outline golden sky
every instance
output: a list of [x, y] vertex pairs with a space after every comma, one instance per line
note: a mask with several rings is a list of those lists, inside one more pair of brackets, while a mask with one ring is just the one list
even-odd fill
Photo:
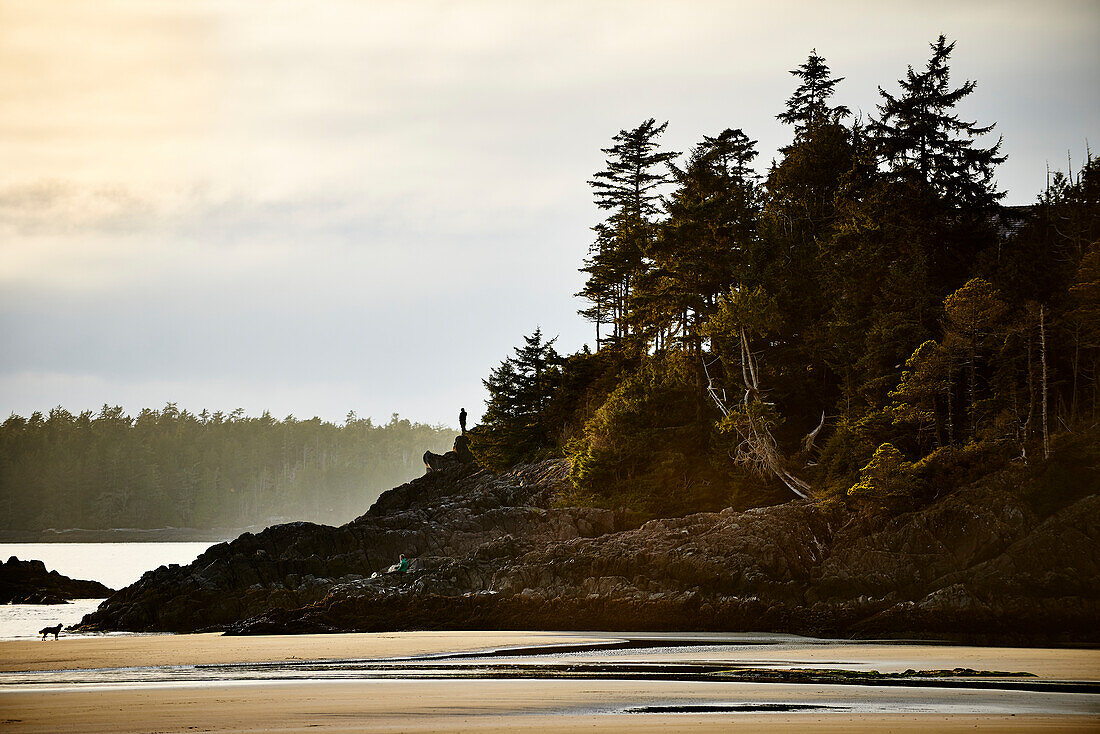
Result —
[[979, 81], [962, 114], [983, 123], [996, 122], [1009, 158], [998, 177], [1010, 203], [1029, 203], [1044, 184], [1047, 163], [1063, 168], [1067, 150], [1079, 161], [1087, 138], [1100, 129], [1100, 5], [1084, 2], [657, 2], [387, 1], [0, 0], [0, 336], [9, 346], [0, 357], [0, 412], [120, 403], [131, 409], [177, 400], [184, 406], [342, 417], [348, 408], [383, 419], [395, 410], [424, 420], [451, 420], [455, 405], [475, 405], [481, 396], [480, 378], [538, 324], [568, 351], [592, 337], [575, 312], [580, 267], [598, 217], [587, 184], [613, 134], [650, 117], [669, 121], [666, 147], [682, 151], [727, 127], [739, 127], [758, 142], [762, 170], [790, 135], [774, 118], [793, 88], [789, 72], [815, 47], [840, 77], [836, 101], [873, 116], [878, 85], [893, 91], [907, 64], [922, 65], [939, 32], [957, 41], [953, 78]]

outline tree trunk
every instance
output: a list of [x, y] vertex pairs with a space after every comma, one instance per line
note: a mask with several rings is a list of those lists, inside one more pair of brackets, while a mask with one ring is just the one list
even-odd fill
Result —
[[946, 421], [948, 436], [948, 440], [949, 444], [954, 444], [955, 437], [954, 434], [954, 427], [952, 401], [952, 379], [951, 370], [949, 365], [945, 390], [946, 412]]
[[1040, 304], [1040, 347], [1041, 369], [1042, 411], [1042, 427], [1044, 459], [1049, 459], [1048, 407], [1047, 382], [1047, 367], [1045, 333], [1045, 317], [1044, 306]]
[[971, 338], [971, 346], [968, 357], [968, 398], [969, 406], [968, 408], [971, 437], [976, 437], [978, 420], [976, 402], [976, 351], [973, 346], [973, 342], [976, 337], [976, 335]]
[[[1029, 405], [1027, 417], [1023, 424], [1022, 429], [1023, 434], [1021, 443], [1025, 447], [1031, 438], [1032, 422], [1035, 406], [1034, 368], [1033, 351], [1033, 345], [1031, 341], [1030, 329], [1027, 329], [1027, 367], [1028, 371], [1027, 380], [1027, 385], [1029, 400]], [[1026, 457], [1026, 448], [1024, 448], [1024, 454]]]
[[1074, 426], [1076, 423], [1078, 400], [1078, 378], [1080, 354], [1080, 323], [1074, 323], [1074, 354], [1072, 364], [1072, 386], [1070, 410], [1070, 427]]
[[600, 336], [600, 321], [602, 317], [600, 307], [600, 303], [597, 299], [596, 306], [596, 351], [598, 352], [600, 349], [600, 345], [601, 341]]

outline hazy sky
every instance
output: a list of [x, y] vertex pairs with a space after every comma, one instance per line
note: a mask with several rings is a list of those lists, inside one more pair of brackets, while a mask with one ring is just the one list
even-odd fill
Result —
[[581, 264], [599, 216], [587, 185], [613, 135], [650, 117], [669, 121], [666, 147], [682, 151], [729, 126], [759, 140], [761, 171], [790, 133], [774, 119], [794, 87], [791, 70], [815, 48], [842, 77], [835, 101], [873, 115], [879, 85], [893, 92], [907, 65], [922, 66], [939, 32], [958, 42], [951, 64], [955, 82], [979, 81], [962, 114], [997, 127], [1009, 157], [998, 178], [1009, 203], [1030, 203], [1044, 184], [1047, 165], [1064, 168], [1068, 150], [1076, 166], [1100, 129], [1100, 2], [597, 2], [417, 2], [205, 2], [0, 0], [0, 417], [61, 405], [75, 412], [111, 402], [133, 411], [174, 401], [178, 406], [342, 419], [349, 409], [384, 422], [393, 411], [417, 420], [455, 424], [459, 406], [481, 416], [482, 377], [539, 324], [569, 352], [593, 337], [576, 313]]

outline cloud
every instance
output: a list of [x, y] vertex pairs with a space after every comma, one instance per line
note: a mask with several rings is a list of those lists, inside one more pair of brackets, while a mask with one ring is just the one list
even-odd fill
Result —
[[759, 141], [761, 168], [790, 135], [774, 118], [791, 88], [790, 70], [815, 46], [842, 77], [837, 101], [872, 113], [880, 84], [889, 89], [909, 64], [921, 65], [937, 32], [957, 39], [955, 76], [980, 81], [963, 115], [997, 125], [1010, 157], [1000, 176], [1011, 202], [1029, 202], [1043, 182], [1047, 159], [1056, 165], [1100, 123], [1094, 3], [776, 3], [594, 1], [549, 3], [481, 2], [227, 2], [0, 0], [0, 331], [7, 347], [0, 363], [0, 406], [57, 403], [186, 401], [191, 407], [246, 407], [345, 412], [449, 417], [453, 401], [473, 406], [483, 374], [539, 323], [571, 350], [591, 335], [575, 314], [580, 265], [598, 217], [586, 185], [612, 135], [651, 116], [671, 121], [664, 143], [681, 152], [726, 127], [740, 127]]
[[143, 199], [124, 186], [84, 186], [61, 180], [41, 180], [19, 185], [10, 185], [0, 189], [0, 235], [8, 237], [26, 237], [45, 234], [78, 234], [89, 231], [108, 233], [124, 233], [138, 227], [149, 220], [154, 213], [152, 202]]

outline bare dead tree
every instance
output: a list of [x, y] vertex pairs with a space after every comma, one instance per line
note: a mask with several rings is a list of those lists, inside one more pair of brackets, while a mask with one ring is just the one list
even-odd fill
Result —
[[802, 445], [802, 452], [808, 454], [813, 450], [817, 436], [824, 427], [826, 420], [825, 412], [823, 410], [821, 419], [817, 427], [812, 430], [803, 440]]
[[[808, 498], [810, 485], [786, 468], [786, 461], [780, 452], [772, 431], [773, 422], [767, 415], [766, 407], [771, 405], [764, 400], [764, 394], [760, 386], [759, 371], [755, 355], [751, 352], [745, 328], [740, 328], [741, 368], [744, 392], [741, 402], [741, 409], [734, 416], [733, 424], [741, 440], [731, 455], [734, 461], [761, 475], [770, 474], [778, 478], [788, 489], [801, 498]], [[707, 391], [724, 417], [729, 419], [733, 413], [726, 404], [725, 390], [717, 387], [709, 371], [709, 366], [704, 360], [703, 365], [708, 384]], [[824, 413], [820, 424], [804, 439], [803, 446], [807, 451], [812, 448], [814, 440], [824, 425]]]
[[1048, 403], [1046, 342], [1045, 337], [1045, 315], [1044, 306], [1040, 304], [1039, 316], [1040, 336], [1041, 382], [1042, 426], [1044, 459], [1049, 459]]

